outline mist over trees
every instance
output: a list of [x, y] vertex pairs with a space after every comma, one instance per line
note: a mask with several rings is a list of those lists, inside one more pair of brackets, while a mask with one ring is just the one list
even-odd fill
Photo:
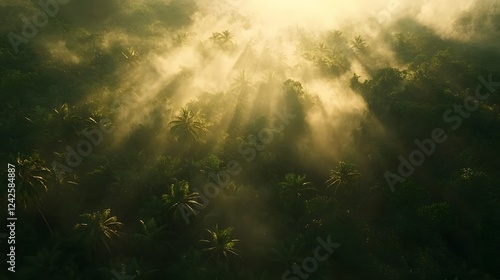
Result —
[[[375, 1], [313, 1], [307, 4], [278, 1], [111, 0], [29, 1], [0, 0], [0, 101], [0, 162], [15, 165], [15, 194], [16, 214], [15, 273], [5, 270], [5, 279], [112, 279], [118, 276], [142, 279], [500, 279], [500, 175], [500, 98], [499, 1], [462, 0], [439, 3], [423, 0], [411, 3]], [[1, 218], [6, 221], [12, 198], [6, 190], [0, 194]], [[0, 171], [2, 187], [13, 182], [6, 167]], [[0, 238], [2, 252], [10, 252], [9, 238]]]

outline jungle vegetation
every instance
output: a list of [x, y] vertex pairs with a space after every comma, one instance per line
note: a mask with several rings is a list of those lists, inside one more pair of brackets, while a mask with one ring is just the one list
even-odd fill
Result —
[[[191, 0], [158, 1], [74, 0], [60, 7], [28, 42], [13, 48], [8, 36], [12, 31], [22, 37], [23, 22], [18, 13], [29, 19], [41, 9], [36, 2], [0, 1], [0, 104], [0, 129], [1, 189], [8, 185], [7, 162], [16, 165], [16, 274], [3, 269], [0, 279], [78, 280], [114, 279], [116, 273], [140, 279], [306, 279], [295, 275], [282, 278], [283, 273], [313, 254], [320, 237], [341, 244], [307, 279], [500, 279], [500, 83], [500, 18], [498, 1], [474, 1], [469, 8], [448, 18], [449, 34], [401, 11], [375, 33], [366, 33], [362, 27], [373, 18], [368, 15], [333, 27], [313, 29], [307, 26], [291, 26], [272, 33], [237, 8]], [[433, 130], [440, 127], [447, 136], [408, 177], [398, 174], [401, 158], [408, 160], [417, 140], [431, 139]], [[1, 220], [6, 221], [7, 191], [0, 192]], [[386, 171], [405, 179], [389, 187]], [[7, 239], [1, 239], [2, 263], [6, 263]]]

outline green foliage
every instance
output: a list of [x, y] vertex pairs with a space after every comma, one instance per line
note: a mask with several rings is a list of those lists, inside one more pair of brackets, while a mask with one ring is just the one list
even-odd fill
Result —
[[111, 249], [109, 243], [111, 241], [115, 238], [120, 236], [119, 230], [123, 225], [123, 223], [119, 222], [117, 216], [111, 216], [111, 209], [106, 209], [104, 210], [91, 213], [87, 213], [80, 215], [82, 222], [76, 224], [74, 228], [76, 232], [75, 239], [82, 243], [86, 248], [90, 248], [97, 252], [98, 248], [98, 244], [102, 244], [111, 254]]
[[238, 251], [235, 247], [239, 241], [238, 239], [233, 239], [231, 236], [233, 229], [231, 227], [223, 229], [219, 229], [217, 224], [214, 231], [207, 229], [207, 231], [210, 235], [210, 239], [203, 239], [199, 241], [206, 244], [203, 251], [209, 253], [209, 258], [215, 257], [215, 259], [220, 260], [226, 260], [230, 255], [240, 257]]
[[357, 177], [361, 175], [354, 167], [351, 163], [342, 161], [340, 161], [337, 167], [330, 171], [330, 178], [324, 183], [328, 183], [327, 188], [335, 186], [334, 196], [335, 195], [339, 187], [354, 187], [357, 181]]
[[200, 195], [196, 192], [191, 192], [188, 182], [184, 181], [180, 181], [170, 186], [169, 191], [165, 194], [163, 194], [161, 198], [164, 203], [166, 207], [173, 215], [174, 220], [179, 222], [183, 221], [192, 214], [192, 215], [196, 216], [198, 211], [193, 208], [196, 206], [202, 206], [198, 201]]
[[142, 232], [134, 234], [134, 238], [135, 246], [139, 252], [144, 250], [148, 251], [159, 252], [166, 250], [171, 246], [168, 242], [164, 241], [164, 239], [168, 233], [166, 229], [168, 227], [165, 225], [158, 225], [154, 218], [152, 218], [145, 221], [141, 220], [139, 221], [142, 229]]
[[[36, 4], [4, 0], [0, 15], [5, 22], [0, 29], [4, 39], [0, 44], [0, 98], [5, 109], [0, 112], [0, 159], [16, 166], [15, 178], [1, 170], [2, 185], [15, 184], [17, 269], [20, 279], [117, 279], [112, 270], [142, 279], [279, 279], [286, 270], [314, 255], [318, 237], [328, 236], [343, 246], [319, 264], [307, 279], [498, 279], [500, 275], [500, 176], [500, 108], [497, 83], [499, 76], [499, 31], [498, 0], [477, 1], [454, 19], [453, 31], [446, 35], [398, 12], [398, 19], [378, 26], [377, 36], [348, 21], [341, 30], [315, 30], [311, 27], [277, 28], [255, 32], [253, 17], [200, 1], [73, 1], [63, 6], [17, 54], [7, 40], [8, 32], [22, 33], [23, 23], [17, 15], [29, 16], [41, 10]], [[411, 173], [391, 192], [384, 179], [384, 171], [399, 172], [400, 156], [407, 159], [419, 140], [431, 139], [435, 128], [443, 128], [448, 140], [437, 145]], [[457, 130], [443, 115], [450, 110], [462, 120]], [[12, 193], [0, 193], [0, 205], [13, 204]], [[66, 167], [63, 176], [55, 176], [54, 162]], [[478, 93], [491, 95], [483, 100], [473, 100]], [[478, 107], [463, 113], [458, 112], [468, 106]], [[491, 78], [494, 90], [484, 84]], [[216, 188], [206, 193], [206, 184]], [[177, 114], [171, 106], [182, 106]]]
[[207, 132], [207, 126], [203, 118], [198, 114], [194, 113], [186, 108], [181, 108], [181, 111], [179, 115], [175, 116], [175, 119], [168, 124], [171, 126], [170, 131], [176, 138], [179, 142], [188, 143], [192, 143], [200, 140], [201, 133]]
[[234, 49], [234, 36], [229, 30], [225, 30], [221, 32], [213, 32], [211, 37], [209, 39], [213, 44], [222, 50], [230, 50]]
[[51, 176], [51, 170], [44, 166], [44, 162], [40, 159], [38, 153], [30, 157], [24, 157], [18, 154], [17, 161], [17, 165], [19, 177], [16, 188], [17, 201], [20, 206], [25, 208], [32, 207], [39, 207], [43, 198], [43, 194], [49, 191], [48, 181]]

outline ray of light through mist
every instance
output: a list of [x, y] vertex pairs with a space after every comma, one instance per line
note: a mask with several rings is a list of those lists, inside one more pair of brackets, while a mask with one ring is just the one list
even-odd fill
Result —
[[[485, 197], [498, 195], [495, 164], [488, 166], [484, 162], [499, 163], [495, 152], [499, 118], [497, 71], [500, 60], [500, 0], [212, 0], [48, 0], [34, 1], [0, 0], [0, 15], [10, 19], [0, 26], [0, 34], [27, 33], [26, 23], [43, 21], [43, 3], [59, 3], [29, 37], [6, 35], [0, 46], [0, 88], [17, 94], [6, 102], [9, 112], [0, 114], [0, 131], [11, 130], [17, 135], [1, 140], [24, 152], [0, 152], [0, 156], [9, 156], [30, 173], [24, 186], [38, 186], [47, 196], [47, 209], [37, 200], [28, 216], [45, 228], [46, 250], [25, 259], [32, 261], [53, 251], [49, 245], [63, 235], [62, 250], [77, 251], [88, 242], [75, 243], [72, 233], [90, 224], [76, 219], [107, 218], [105, 209], [116, 209], [125, 224], [125, 237], [108, 249], [108, 233], [92, 240], [105, 249], [92, 260], [77, 254], [74, 264], [91, 276], [86, 263], [106, 261], [111, 250], [121, 250], [113, 263], [134, 255], [153, 276], [180, 271], [178, 279], [203, 279], [192, 275], [208, 272], [204, 279], [280, 279], [262, 276], [259, 270], [265, 268], [273, 275], [281, 275], [314, 250], [318, 234], [328, 232], [346, 242], [319, 270], [318, 275], [340, 275], [347, 279], [363, 279], [375, 270], [384, 279], [451, 279], [452, 273], [441, 268], [453, 262], [456, 270], [473, 271], [498, 264], [480, 260], [487, 251], [479, 241], [463, 249], [462, 244], [496, 232], [487, 227], [500, 221], [482, 220], [481, 208], [499, 204], [497, 199], [484, 206]], [[226, 267], [217, 259], [200, 259], [215, 247], [206, 249], [205, 235], [215, 237], [219, 227], [235, 227], [236, 245], [247, 255]], [[397, 169], [398, 194], [385, 185], [389, 168]], [[44, 172], [58, 173], [61, 165], [66, 169], [50, 180], [57, 190], [48, 192]], [[407, 167], [420, 153], [423, 164]], [[192, 206], [189, 219], [184, 216], [184, 204]], [[58, 202], [71, 210], [61, 215]], [[219, 277], [225, 270], [242, 274]], [[449, 141], [438, 144], [436, 133]], [[146, 250], [142, 245], [161, 238]], [[452, 235], [457, 227], [468, 233]], [[36, 169], [45, 160], [53, 165]], [[453, 120], [459, 129], [446, 127]], [[215, 193], [203, 196], [211, 186]], [[28, 188], [27, 196], [39, 193]], [[477, 97], [478, 91], [490, 99]], [[474, 107], [468, 113], [459, 110]], [[464, 206], [469, 198], [473, 206]], [[152, 258], [159, 255], [168, 261]], [[242, 275], [251, 271], [260, 274]]]
[[[377, 57], [370, 58], [377, 63], [397, 67], [390, 51], [381, 41], [378, 32], [403, 17], [412, 17], [423, 24], [442, 32], [443, 36], [451, 36], [449, 25], [453, 17], [470, 6], [473, 0], [451, 1], [328, 1], [324, 0], [304, 1], [200, 1], [195, 3], [197, 11], [191, 16], [191, 23], [183, 27], [181, 31], [171, 32], [169, 27], [158, 23], [149, 23], [146, 34], [133, 34], [111, 29], [102, 36], [102, 48], [109, 48], [117, 44], [128, 45], [138, 53], [136, 63], [123, 71], [119, 88], [113, 89], [136, 98], [128, 103], [134, 106], [133, 113], [117, 125], [123, 136], [130, 131], [131, 125], [146, 121], [148, 105], [156, 100], [183, 73], [188, 73], [188, 77], [177, 84], [174, 92], [168, 95], [169, 108], [178, 108], [205, 92], [220, 92], [229, 90], [239, 71], [245, 71], [250, 82], [257, 88], [267, 70], [277, 73], [276, 79], [290, 78], [300, 81], [307, 92], [317, 97], [321, 110], [308, 118], [312, 129], [308, 147], [317, 147], [319, 151], [330, 145], [329, 140], [333, 134], [339, 142], [346, 143], [352, 130], [357, 126], [356, 118], [363, 115], [366, 109], [361, 98], [357, 97], [346, 85], [352, 73], [356, 72], [366, 79], [369, 75], [366, 65], [374, 62], [354, 60], [348, 71], [335, 82], [327, 81], [319, 75], [314, 67], [300, 56], [300, 47], [304, 39], [319, 43], [330, 30], [341, 30], [347, 39], [351, 40], [355, 36], [364, 36]], [[225, 31], [231, 32], [231, 50], [226, 52], [210, 49], [213, 43], [209, 39], [212, 33]], [[117, 10], [117, 14], [133, 14], [134, 9], [141, 9], [139, 1]], [[66, 52], [59, 52], [60, 59], [77, 63], [81, 58]], [[184, 41], [179, 44], [175, 40], [175, 36], [185, 36]], [[60, 42], [50, 49], [62, 47]], [[378, 23], [374, 32], [373, 19]], [[273, 91], [261, 94], [274, 95]], [[338, 152], [331, 151], [332, 156]], [[251, 94], [257, 94], [255, 89]]]

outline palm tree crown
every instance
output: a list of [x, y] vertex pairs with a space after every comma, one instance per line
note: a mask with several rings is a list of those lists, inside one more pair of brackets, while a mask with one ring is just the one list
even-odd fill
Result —
[[352, 42], [351, 40], [351, 44], [352, 48], [356, 50], [361, 52], [365, 51], [367, 46], [366, 44], [366, 40], [361, 37], [362, 36], [357, 36], [357, 38], [356, 36]]
[[179, 142], [184, 142], [182, 141], [194, 142], [199, 140], [200, 134], [202, 132], [207, 132], [207, 127], [205, 122], [199, 115], [194, 113], [186, 108], [182, 108], [180, 114], [176, 116], [174, 120], [169, 123], [171, 126], [170, 132], [174, 134]]
[[178, 220], [182, 217], [184, 217], [186, 211], [196, 216], [197, 212], [193, 207], [196, 206], [202, 206], [198, 201], [200, 195], [196, 192], [190, 192], [188, 182], [184, 181], [179, 182], [171, 185], [170, 188], [169, 193], [162, 195], [162, 199], [167, 207], [169, 211], [173, 211], [174, 219]]
[[351, 186], [355, 184], [357, 177], [361, 175], [354, 167], [351, 163], [342, 161], [340, 161], [336, 169], [332, 169], [330, 172], [330, 178], [325, 182], [328, 183], [327, 188], [336, 185], [334, 195], [339, 187], [340, 186]]
[[220, 229], [217, 224], [214, 231], [207, 229], [209, 233], [211, 238], [208, 240], [199, 240], [202, 242], [207, 243], [207, 247], [203, 251], [209, 252], [211, 253], [210, 257], [215, 256], [219, 260], [223, 258], [227, 258], [230, 254], [236, 256], [240, 256], [237, 251], [234, 247], [240, 241], [237, 239], [232, 239], [231, 235], [233, 228], [229, 227], [225, 229]]
[[212, 35], [209, 39], [215, 44], [219, 46], [221, 49], [225, 50], [230, 49], [233, 45], [233, 39], [234, 37], [229, 30], [225, 30], [222, 32], [216, 32], [212, 33]]
[[294, 173], [290, 173], [285, 175], [285, 180], [277, 185], [281, 188], [281, 192], [287, 196], [287, 197], [293, 201], [297, 200], [300, 197], [307, 191], [315, 191], [316, 189], [312, 187], [312, 183], [307, 181], [305, 175], [299, 175]]
[[48, 192], [47, 179], [45, 178], [51, 175], [50, 169], [44, 166], [42, 161], [37, 157], [29, 157], [23, 158], [18, 154], [17, 162], [19, 173], [19, 180], [17, 184], [17, 200], [23, 208], [27, 208], [28, 205], [33, 204], [38, 206], [42, 198], [42, 194]]
[[83, 219], [83, 222], [75, 225], [75, 229], [80, 231], [79, 237], [83, 240], [84, 244], [95, 249], [96, 244], [101, 241], [110, 253], [110, 248], [107, 242], [120, 235], [119, 230], [123, 225], [116, 216], [111, 216], [111, 209], [106, 209], [103, 211], [99, 211], [92, 213], [86, 213], [79, 216]]

